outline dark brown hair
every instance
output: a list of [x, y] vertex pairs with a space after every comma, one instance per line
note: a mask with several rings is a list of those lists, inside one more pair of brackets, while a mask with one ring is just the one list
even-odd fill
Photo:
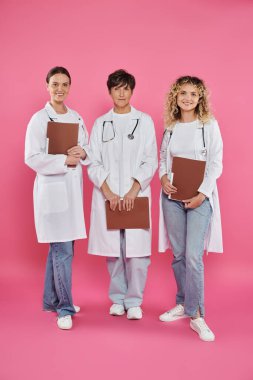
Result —
[[46, 81], [48, 84], [50, 79], [53, 75], [58, 74], [64, 74], [69, 78], [69, 82], [71, 85], [71, 77], [67, 69], [63, 67], [57, 66], [49, 70], [49, 71], [46, 77]]
[[136, 82], [134, 76], [122, 69], [121, 69], [112, 73], [108, 76], [107, 85], [109, 92], [111, 91], [111, 88], [116, 87], [124, 87], [129, 86], [132, 91], [134, 90]]

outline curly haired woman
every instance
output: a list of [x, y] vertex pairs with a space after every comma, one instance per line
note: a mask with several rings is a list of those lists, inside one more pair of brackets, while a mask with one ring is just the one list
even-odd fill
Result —
[[[203, 81], [197, 77], [186, 76], [178, 78], [172, 85], [166, 98], [165, 109], [165, 128], [160, 154], [160, 166], [159, 173], [162, 189], [160, 206], [159, 251], [164, 252], [167, 248], [171, 248], [173, 252], [173, 259], [172, 266], [177, 286], [176, 306], [159, 317], [161, 321], [170, 322], [182, 318], [190, 317], [190, 327], [199, 334], [200, 338], [205, 341], [213, 341], [216, 337], [204, 320], [204, 273], [203, 256], [204, 250], [215, 252], [222, 252], [222, 242], [220, 212], [216, 181], [222, 171], [222, 154], [223, 146], [218, 123], [210, 113], [208, 99], [208, 92]], [[206, 165], [204, 179], [198, 190], [198, 194], [190, 199], [179, 201], [170, 199], [170, 195], [177, 192], [177, 188], [171, 183], [171, 165], [174, 156], [205, 161]]]

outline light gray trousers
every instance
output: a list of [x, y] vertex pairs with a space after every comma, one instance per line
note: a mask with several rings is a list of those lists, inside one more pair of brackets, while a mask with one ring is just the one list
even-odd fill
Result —
[[150, 256], [127, 258], [126, 255], [126, 249], [125, 230], [120, 230], [120, 257], [107, 257], [107, 265], [110, 276], [109, 297], [113, 303], [123, 305], [127, 311], [131, 307], [140, 306], [142, 303], [145, 286], [146, 282], [148, 267], [150, 263]]

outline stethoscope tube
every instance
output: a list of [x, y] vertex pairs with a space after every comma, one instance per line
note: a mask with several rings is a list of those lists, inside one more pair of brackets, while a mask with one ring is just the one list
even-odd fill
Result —
[[137, 119], [136, 122], [136, 124], [133, 130], [129, 135], [128, 133], [128, 138], [131, 140], [135, 139], [134, 138], [134, 133], [138, 125], [139, 121], [139, 119]]
[[[102, 138], [102, 142], [107, 142], [113, 140], [115, 137], [115, 131], [114, 127], [113, 120], [107, 120], [103, 121]], [[104, 139], [104, 130], [106, 123], [111, 123], [111, 124], [113, 131], [113, 137], [111, 139], [107, 140]], [[136, 119], [136, 123], [134, 127], [134, 128], [131, 133], [127, 136], [129, 140], [133, 140], [134, 138], [134, 133], [139, 123], [139, 120], [141, 119]]]
[[[202, 135], [203, 147], [202, 151], [201, 151], [204, 156], [207, 154], [207, 150], [205, 142], [204, 128], [204, 124], [203, 123], [202, 130]], [[165, 137], [165, 134], [169, 131], [165, 130], [163, 134], [161, 145], [162, 145], [164, 137]], [[170, 136], [169, 143], [170, 143], [172, 136], [173, 132], [171, 129], [169, 132]]]
[[[49, 117], [51, 116], [49, 114], [46, 108], [45, 110], [46, 112], [50, 121], [53, 122], [55, 122], [55, 119], [58, 119], [56, 118]], [[82, 118], [78, 117], [78, 124], [80, 124], [81, 119]], [[82, 129], [84, 130], [84, 126], [81, 124]]]

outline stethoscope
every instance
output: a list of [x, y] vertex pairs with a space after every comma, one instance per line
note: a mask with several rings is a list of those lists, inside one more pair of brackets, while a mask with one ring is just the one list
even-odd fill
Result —
[[[204, 128], [204, 124], [203, 123], [201, 130], [202, 128], [202, 135], [203, 147], [201, 151], [201, 154], [204, 156], [208, 155], [207, 154], [207, 150], [205, 142]], [[169, 143], [170, 143], [173, 132], [171, 129], [169, 132], [170, 136]], [[165, 130], [163, 136], [162, 141], [162, 143], [164, 138], [165, 134], [169, 131]]]
[[202, 129], [202, 133], [203, 147], [201, 151], [202, 155], [205, 156], [207, 155], [207, 150], [205, 142], [204, 129], [204, 125], [203, 123]]
[[[115, 130], [113, 122], [113, 120], [105, 120], [103, 123], [102, 138], [102, 142], [108, 142], [114, 139], [115, 137]], [[109, 139], [106, 140], [104, 137], [104, 131], [106, 123], [110, 123], [112, 127], [113, 133], [113, 137]], [[134, 133], [138, 125], [140, 119], [136, 119], [136, 123], [134, 127], [134, 128], [131, 133], [127, 135], [127, 136], [129, 140], [133, 140], [134, 138]]]

